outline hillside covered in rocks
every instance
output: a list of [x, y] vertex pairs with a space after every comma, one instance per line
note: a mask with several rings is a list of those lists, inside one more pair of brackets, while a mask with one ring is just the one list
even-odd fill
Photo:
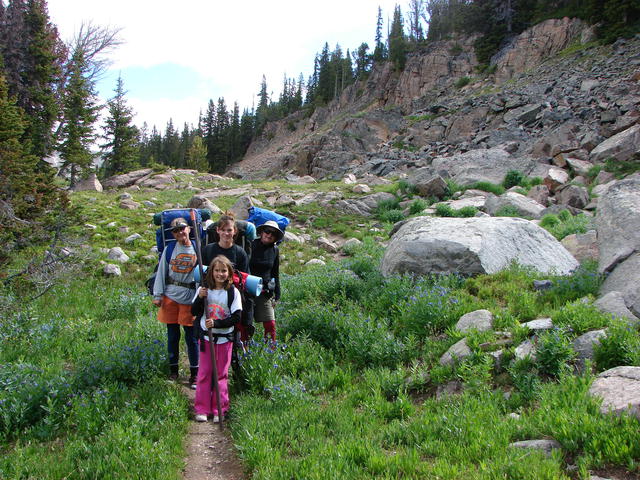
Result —
[[[317, 179], [342, 178], [345, 174], [389, 176], [408, 175], [425, 169], [446, 175], [461, 183], [471, 183], [479, 179], [493, 180], [504, 172], [491, 172], [497, 163], [507, 169], [518, 168], [527, 174], [543, 175], [552, 164], [577, 175], [583, 174], [589, 167], [610, 157], [624, 160], [636, 153], [640, 144], [637, 122], [640, 99], [640, 39], [620, 40], [611, 45], [600, 46], [593, 41], [592, 29], [578, 20], [566, 19], [543, 22], [515, 38], [494, 57], [487, 73], [478, 74], [472, 38], [436, 43], [410, 55], [403, 73], [395, 73], [390, 64], [377, 66], [366, 81], [357, 83], [345, 90], [340, 99], [304, 118], [300, 114], [269, 125], [260, 139], [252, 144], [244, 160], [228, 173], [241, 178], [277, 177], [287, 172], [301, 176], [310, 175]], [[453, 165], [478, 163], [485, 176], [462, 175]]]

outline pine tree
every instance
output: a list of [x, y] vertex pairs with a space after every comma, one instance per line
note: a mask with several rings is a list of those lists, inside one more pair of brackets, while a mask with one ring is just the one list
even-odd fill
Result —
[[407, 48], [407, 43], [404, 31], [403, 20], [400, 6], [396, 6], [391, 27], [388, 40], [389, 46], [389, 59], [394, 65], [395, 71], [403, 71], [406, 62]]
[[228, 153], [229, 163], [234, 163], [240, 160], [244, 152], [243, 152], [240, 141], [241, 139], [239, 106], [237, 102], [234, 102], [234, 104], [228, 131]]
[[174, 127], [172, 119], [170, 118], [166, 125], [165, 134], [162, 140], [162, 149], [160, 154], [159, 163], [173, 167], [177, 167], [179, 162], [179, 145], [180, 141], [177, 133]]
[[378, 6], [378, 11], [376, 27], [375, 38], [374, 42], [375, 44], [374, 51], [372, 57], [372, 62], [378, 63], [386, 60], [387, 56], [387, 50], [385, 45], [382, 39], [382, 25], [383, 27], [382, 9]]
[[103, 153], [103, 172], [106, 177], [117, 174], [124, 173], [133, 170], [139, 166], [140, 149], [139, 144], [139, 132], [136, 126], [132, 124], [134, 115], [132, 109], [126, 103], [124, 86], [121, 76], [119, 76], [114, 90], [115, 96], [107, 102], [108, 114], [104, 127], [104, 138], [108, 141], [101, 146]]
[[76, 51], [71, 58], [72, 66], [69, 80], [66, 86], [63, 104], [63, 125], [61, 133], [61, 140], [58, 147], [63, 163], [63, 169], [69, 172], [71, 186], [75, 185], [78, 179], [87, 174], [92, 167], [94, 156], [90, 149], [96, 137], [94, 130], [94, 125], [97, 119], [99, 108], [93, 82], [86, 78], [87, 64], [82, 51]]
[[262, 131], [268, 120], [269, 94], [268, 96], [266, 77], [263, 75], [258, 96], [258, 105], [256, 109], [255, 118], [255, 127], [256, 135], [259, 135]]
[[187, 168], [198, 170], [200, 172], [204, 172], [208, 171], [207, 151], [206, 146], [201, 136], [196, 135], [193, 139], [191, 144], [187, 151], [186, 158], [186, 164]]
[[368, 73], [371, 61], [371, 56], [367, 52], [369, 48], [368, 44], [363, 42], [356, 51], [352, 53], [353, 62], [355, 65], [354, 75], [356, 79], [360, 79], [365, 78]]
[[409, 42], [416, 44], [420, 43], [424, 41], [424, 32], [421, 22], [425, 12], [425, 0], [410, 0], [409, 5], [409, 26], [410, 24]]
[[215, 132], [215, 150], [213, 172], [222, 173], [225, 171], [229, 163], [229, 144], [228, 140], [229, 120], [229, 115], [224, 98], [220, 97], [218, 100], [216, 111], [216, 116], [217, 120]]
[[59, 112], [58, 88], [61, 81], [61, 66], [66, 56], [66, 49], [60, 40], [56, 29], [49, 21], [45, 0], [13, 0], [8, 3], [0, 24], [0, 52], [4, 58], [6, 75], [10, 95], [15, 96], [17, 104], [25, 113], [25, 137], [29, 139], [32, 153], [41, 159], [50, 154], [54, 146], [53, 135], [53, 127]]
[[[0, 253], [0, 263], [4, 262], [14, 248], [27, 245], [43, 237], [48, 238], [47, 223], [51, 221], [46, 214], [56, 208], [65, 208], [67, 201], [66, 195], [55, 186], [52, 169], [45, 165], [40, 164], [38, 157], [30, 153], [31, 147], [28, 140], [24, 140], [26, 123], [23, 112], [16, 104], [15, 99], [8, 96], [8, 86], [4, 76], [0, 75], [0, 223], [3, 227], [0, 231], [0, 241], [3, 247]], [[0, 56], [0, 70], [2, 70], [2, 62]]]
[[215, 163], [215, 147], [216, 149], [215, 141], [216, 117], [216, 110], [215, 105], [212, 99], [210, 99], [208, 105], [206, 113], [204, 117], [202, 126], [203, 132], [203, 138], [207, 152], [208, 171], [211, 171]]
[[245, 109], [241, 117], [240, 124], [240, 149], [241, 155], [245, 154], [251, 142], [255, 135], [255, 115], [251, 112]]

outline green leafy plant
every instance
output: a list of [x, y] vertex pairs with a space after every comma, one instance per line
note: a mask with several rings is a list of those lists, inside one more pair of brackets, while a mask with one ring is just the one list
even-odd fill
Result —
[[567, 331], [560, 328], [542, 333], [538, 339], [536, 353], [536, 362], [540, 373], [554, 377], [559, 377], [563, 371], [567, 371], [570, 367], [570, 363], [575, 356], [571, 341]]
[[427, 207], [427, 202], [422, 199], [414, 199], [409, 206], [409, 212], [412, 216], [413, 215], [420, 213], [426, 209]]
[[589, 217], [581, 213], [575, 216], [571, 215], [567, 210], [562, 210], [558, 215], [552, 214], [544, 215], [539, 224], [559, 240], [561, 240], [569, 235], [578, 233], [583, 234], [593, 227], [593, 220]]
[[460, 78], [454, 83], [455, 87], [459, 89], [462, 88], [467, 85], [471, 82], [471, 79], [469, 77], [465, 76]]
[[616, 320], [607, 330], [606, 336], [600, 338], [599, 342], [594, 346], [594, 359], [597, 370], [601, 371], [624, 365], [629, 366], [640, 366], [640, 338], [637, 327], [624, 320]]

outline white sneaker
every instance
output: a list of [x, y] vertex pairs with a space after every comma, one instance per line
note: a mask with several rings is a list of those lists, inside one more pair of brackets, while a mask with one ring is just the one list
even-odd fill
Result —
[[207, 415], [203, 414], [199, 414], [195, 415], [195, 421], [198, 422], [206, 422], [207, 420]]
[[213, 423], [219, 423], [219, 417], [218, 415], [214, 415], [213, 419]]

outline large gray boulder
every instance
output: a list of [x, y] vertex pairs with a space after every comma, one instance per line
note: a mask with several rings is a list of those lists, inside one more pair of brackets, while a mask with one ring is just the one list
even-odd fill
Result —
[[626, 319], [635, 324], [640, 322], [640, 319], [633, 314], [628, 308], [625, 301], [624, 296], [621, 292], [615, 291], [610, 291], [594, 302], [594, 306], [603, 313], [612, 315], [614, 317], [621, 319]]
[[602, 398], [601, 412], [619, 414], [626, 411], [640, 419], [640, 367], [624, 366], [619, 366], [601, 373], [595, 380], [590, 388], [589, 392], [592, 396], [596, 396]]
[[637, 174], [615, 183], [599, 198], [597, 212], [595, 221], [597, 230], [600, 255], [599, 262], [599, 271], [604, 272], [610, 271], [619, 263], [630, 257], [635, 252], [640, 252], [640, 175]]
[[448, 157], [439, 157], [434, 159], [430, 167], [433, 173], [447, 172], [450, 178], [460, 185], [470, 185], [476, 182], [483, 181], [499, 184], [503, 181], [506, 174], [511, 170], [518, 170], [527, 175], [531, 175], [537, 165], [537, 161], [529, 157], [523, 156], [514, 156], [503, 148], [498, 147], [484, 150], [473, 150]]
[[105, 189], [114, 188], [123, 188], [128, 187], [134, 184], [138, 181], [152, 174], [154, 170], [147, 168], [126, 173], [126, 174], [112, 176], [104, 180], [102, 184]]
[[416, 217], [404, 223], [392, 237], [384, 255], [382, 263], [382, 271], [384, 275], [409, 272], [421, 274], [440, 273], [456, 273], [467, 275], [495, 273], [505, 268], [513, 261], [545, 273], [567, 274], [577, 268], [579, 262], [548, 232], [530, 221], [518, 218], [504, 217], [458, 218]]
[[601, 286], [600, 293], [602, 295], [617, 291], [623, 295], [624, 301], [627, 306], [635, 316], [640, 317], [640, 252], [632, 255], [623, 262], [618, 265], [607, 277]]
[[609, 138], [594, 148], [590, 154], [590, 160], [594, 162], [601, 162], [611, 157], [618, 161], [624, 161], [628, 160], [640, 151], [640, 125], [637, 124]]
[[509, 191], [499, 196], [492, 196], [487, 198], [485, 206], [485, 211], [491, 215], [496, 215], [502, 208], [507, 207], [515, 208], [519, 215], [525, 217], [529, 217], [535, 219], [541, 218], [542, 213], [545, 209], [545, 207], [531, 198], [516, 192]]
[[91, 173], [87, 178], [82, 180], [75, 185], [72, 189], [74, 192], [85, 191], [94, 191], [101, 192], [103, 191], [103, 187], [97, 177], [96, 173]]

